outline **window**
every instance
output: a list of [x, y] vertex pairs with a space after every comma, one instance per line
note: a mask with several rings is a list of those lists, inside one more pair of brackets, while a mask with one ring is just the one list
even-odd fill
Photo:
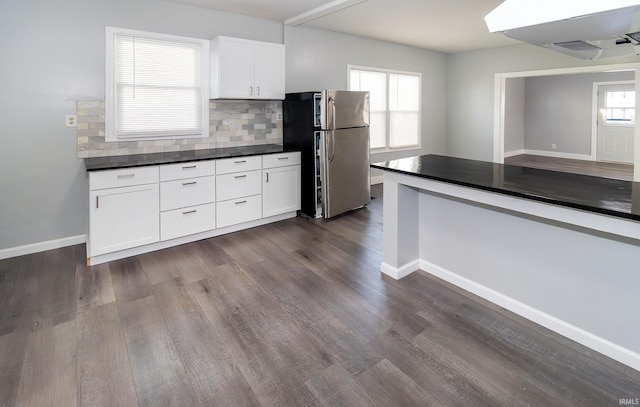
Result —
[[420, 148], [420, 130], [421, 108], [420, 104], [421, 86], [421, 74], [404, 72], [382, 70], [371, 68], [348, 66], [349, 89], [356, 91], [370, 91], [370, 149], [379, 151], [386, 150]]
[[168, 138], [208, 137], [208, 69], [209, 47], [207, 40], [173, 36], [107, 27], [106, 46], [106, 141], [159, 139]]
[[613, 124], [620, 124], [633, 125], [635, 122], [635, 91], [607, 91], [605, 100], [606, 112], [606, 124], [610, 125]]

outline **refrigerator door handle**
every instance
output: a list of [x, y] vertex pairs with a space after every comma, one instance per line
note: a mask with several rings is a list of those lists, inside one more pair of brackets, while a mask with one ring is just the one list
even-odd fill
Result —
[[331, 105], [332, 113], [332, 121], [331, 130], [335, 130], [336, 128], [336, 102], [334, 98], [329, 96], [328, 101]]
[[329, 130], [331, 131], [326, 131], [325, 135], [326, 139], [326, 156], [328, 163], [334, 162], [333, 161], [335, 157], [335, 140], [334, 138], [335, 134], [334, 130]]

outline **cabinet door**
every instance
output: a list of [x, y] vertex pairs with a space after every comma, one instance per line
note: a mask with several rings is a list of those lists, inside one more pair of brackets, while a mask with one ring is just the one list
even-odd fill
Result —
[[238, 41], [228, 38], [219, 38], [219, 56], [218, 60], [219, 68], [219, 86], [220, 92], [219, 97], [225, 98], [242, 98], [246, 99], [255, 97], [254, 76], [254, 66], [253, 43], [242, 40]]
[[255, 79], [256, 93], [255, 98], [264, 99], [285, 99], [285, 63], [284, 46], [280, 44], [269, 44], [259, 43], [254, 45], [255, 65]]
[[283, 167], [263, 170], [263, 217], [267, 217], [298, 210], [300, 209], [301, 200], [300, 185], [301, 179], [300, 166], [295, 166]]
[[90, 208], [89, 257], [152, 243], [159, 242], [159, 194], [158, 184], [150, 184], [136, 186], [90, 191]]

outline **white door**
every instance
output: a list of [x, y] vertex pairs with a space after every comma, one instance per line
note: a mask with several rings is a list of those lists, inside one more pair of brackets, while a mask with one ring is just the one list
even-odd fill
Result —
[[295, 166], [272, 168], [267, 170], [263, 170], [263, 217], [268, 217], [299, 210], [301, 203], [301, 193], [300, 189], [301, 181], [300, 165]]
[[158, 184], [149, 184], [137, 186], [91, 191], [90, 196], [90, 226], [89, 257], [152, 243], [159, 242], [159, 191]]
[[255, 93], [253, 79], [254, 71], [253, 44], [247, 41], [237, 41], [233, 39], [225, 38], [220, 40], [219, 48], [220, 90], [220, 97], [235, 98], [242, 98], [246, 99], [254, 97]]
[[598, 86], [598, 114], [597, 137], [597, 152], [596, 157], [597, 161], [607, 161], [634, 164], [634, 138], [635, 116], [635, 84], [602, 85]]
[[284, 99], [285, 95], [285, 88], [284, 83], [285, 71], [284, 62], [285, 64], [284, 47], [280, 44], [254, 44], [255, 71], [255, 84], [256, 88], [255, 97], [261, 99]]

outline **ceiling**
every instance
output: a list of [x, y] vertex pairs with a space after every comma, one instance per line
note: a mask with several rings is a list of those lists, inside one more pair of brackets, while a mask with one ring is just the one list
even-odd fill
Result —
[[498, 34], [491, 34], [484, 23], [484, 16], [500, 4], [502, 0], [304, 0], [168, 0], [173, 2], [265, 19], [283, 22], [305, 15], [311, 15], [305, 19], [287, 23], [319, 28], [408, 45], [421, 48], [450, 53], [474, 50], [514, 44], [518, 42]]

